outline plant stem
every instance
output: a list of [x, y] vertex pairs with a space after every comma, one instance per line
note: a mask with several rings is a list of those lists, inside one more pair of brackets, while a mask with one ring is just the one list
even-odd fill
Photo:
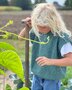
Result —
[[[3, 90], [5, 90], [5, 75], [2, 76], [4, 76], [3, 79]], [[4, 67], [4, 71], [5, 73], [5, 69]]]

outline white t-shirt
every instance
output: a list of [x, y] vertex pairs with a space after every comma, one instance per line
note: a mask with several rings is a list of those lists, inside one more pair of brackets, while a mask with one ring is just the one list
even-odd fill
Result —
[[71, 43], [67, 43], [63, 45], [61, 49], [61, 56], [65, 56], [63, 55], [67, 54], [71, 52], [72, 54], [72, 47]]

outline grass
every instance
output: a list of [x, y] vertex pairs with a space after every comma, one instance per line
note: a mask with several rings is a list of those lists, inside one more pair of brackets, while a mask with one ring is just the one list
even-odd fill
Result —
[[23, 10], [19, 7], [11, 6], [0, 6], [0, 11], [21, 11]]

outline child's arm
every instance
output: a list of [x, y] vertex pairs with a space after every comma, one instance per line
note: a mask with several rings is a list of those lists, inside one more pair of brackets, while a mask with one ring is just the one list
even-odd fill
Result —
[[31, 18], [27, 17], [24, 21], [25, 25], [24, 30], [23, 28], [19, 34], [18, 39], [21, 40], [23, 39], [20, 37], [26, 37], [27, 33], [28, 32], [26, 31], [31, 29]]
[[18, 36], [18, 39], [21, 40], [23, 39], [21, 38], [26, 36], [26, 28], [25, 28], [23, 29], [22, 29]]
[[63, 56], [65, 57], [61, 59], [51, 59], [44, 57], [39, 57], [36, 59], [37, 63], [41, 66], [49, 65], [62, 66], [72, 66], [72, 53], [69, 53]]
[[52, 60], [51, 64], [58, 66], [72, 66], [72, 53], [69, 53], [63, 56], [65, 57], [61, 59], [57, 61], [58, 60]]

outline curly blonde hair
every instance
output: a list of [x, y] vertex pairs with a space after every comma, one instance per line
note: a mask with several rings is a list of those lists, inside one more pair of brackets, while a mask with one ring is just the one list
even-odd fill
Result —
[[36, 7], [35, 9], [34, 7], [34, 9], [31, 16], [31, 20], [33, 29], [36, 35], [39, 37], [39, 29], [38, 31], [37, 25], [43, 26], [47, 26], [51, 28], [51, 32], [55, 35], [59, 35], [61, 38], [63, 36], [62, 33], [65, 33], [69, 35], [70, 36], [71, 36], [71, 32], [67, 29], [63, 20], [61, 16], [58, 12], [53, 4], [47, 3], [40, 3], [42, 4], [38, 4]]

